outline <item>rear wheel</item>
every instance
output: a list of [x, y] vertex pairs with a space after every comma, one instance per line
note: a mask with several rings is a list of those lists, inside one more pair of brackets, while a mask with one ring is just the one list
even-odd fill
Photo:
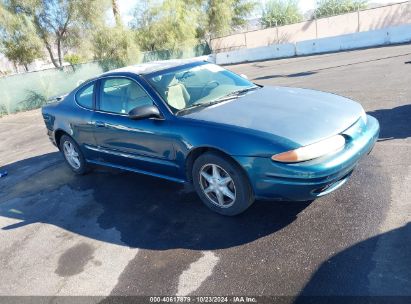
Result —
[[66, 135], [63, 135], [60, 140], [60, 149], [64, 157], [66, 162], [71, 169], [71, 170], [80, 175], [85, 174], [88, 170], [86, 162], [84, 157], [77, 143], [70, 137]]
[[206, 206], [214, 211], [223, 215], [232, 216], [239, 214], [246, 210], [254, 201], [252, 190], [247, 177], [240, 167], [227, 157], [214, 153], [205, 153], [195, 160], [193, 167], [193, 183], [197, 193]]

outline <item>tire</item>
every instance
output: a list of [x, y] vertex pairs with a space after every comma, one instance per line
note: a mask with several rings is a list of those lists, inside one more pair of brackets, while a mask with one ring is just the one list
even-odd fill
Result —
[[[246, 175], [240, 166], [226, 156], [210, 152], [201, 155], [195, 160], [192, 171], [192, 178], [195, 190], [200, 198], [206, 206], [215, 212], [227, 216], [234, 216], [243, 212], [253, 204], [254, 198], [252, 188]], [[214, 173], [216, 169], [217, 174]]]
[[[62, 153], [66, 163], [70, 168], [72, 171], [78, 175], [82, 175], [88, 172], [88, 167], [82, 152], [79, 146], [71, 137], [67, 135], [63, 135], [60, 140], [60, 150]], [[69, 147], [73, 147], [72, 148], [77, 155], [77, 162], [72, 158], [69, 156], [72, 151]]]

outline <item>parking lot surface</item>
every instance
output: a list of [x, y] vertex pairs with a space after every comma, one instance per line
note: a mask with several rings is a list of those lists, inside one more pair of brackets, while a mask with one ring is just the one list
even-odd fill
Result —
[[167, 181], [131, 173], [99, 168], [84, 176], [75, 176], [65, 165], [61, 156], [48, 140], [39, 110], [6, 116], [0, 119], [0, 170], [8, 170], [8, 176], [0, 178], [0, 295], [224, 295], [245, 295], [290, 296], [290, 301], [302, 295], [411, 295], [411, 44], [388, 47], [227, 66], [233, 71], [244, 74], [258, 84], [303, 87], [336, 93], [359, 101], [368, 113], [376, 117], [381, 123], [380, 138], [371, 154], [362, 160], [348, 183], [331, 194], [311, 202], [257, 202], [242, 215], [230, 219], [210, 212], [189, 188]]

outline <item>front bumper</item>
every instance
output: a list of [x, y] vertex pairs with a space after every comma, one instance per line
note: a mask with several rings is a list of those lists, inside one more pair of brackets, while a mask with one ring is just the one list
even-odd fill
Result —
[[311, 200], [334, 191], [345, 183], [349, 178], [351, 174], [361, 157], [371, 151], [377, 141], [379, 133], [379, 125], [377, 120], [368, 115], [366, 124], [361, 120], [342, 133], [347, 139], [344, 149], [332, 155], [326, 156], [313, 160], [297, 163], [283, 163], [275, 162], [267, 157], [250, 157], [236, 156], [235, 158], [242, 166], [246, 170], [253, 188], [256, 198], [265, 198], [279, 200], [285, 200], [300, 201]]

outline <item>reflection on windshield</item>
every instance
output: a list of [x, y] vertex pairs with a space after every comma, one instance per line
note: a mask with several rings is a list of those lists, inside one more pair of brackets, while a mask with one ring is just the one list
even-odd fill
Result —
[[228, 96], [235, 96], [240, 93], [245, 92], [249, 89], [258, 88], [255, 84], [242, 77], [219, 66], [212, 64], [199, 63], [199, 65], [179, 69], [175, 71], [162, 74], [158, 74], [148, 79], [151, 84], [168, 104], [174, 113], [184, 110], [213, 104], [223, 100]]

